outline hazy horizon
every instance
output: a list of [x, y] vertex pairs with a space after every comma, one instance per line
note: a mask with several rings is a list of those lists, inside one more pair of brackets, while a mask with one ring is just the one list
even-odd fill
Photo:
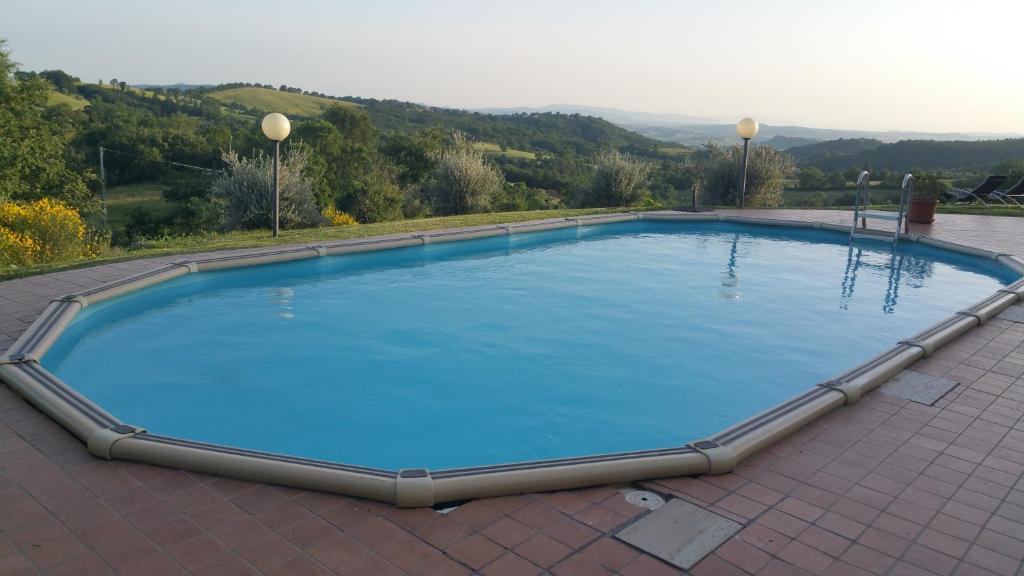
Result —
[[1014, 26], [1024, 15], [1024, 3], [1007, 0], [980, 0], [967, 5], [951, 1], [874, 0], [841, 4], [808, 0], [742, 1], [711, 5], [686, 1], [647, 0], [629, 3], [567, 1], [497, 3], [396, 1], [371, 5], [308, 0], [288, 4], [257, 1], [98, 0], [91, 3], [66, 3], [53, 0], [0, 0], [5, 15], [0, 32], [24, 70], [62, 69], [89, 82], [114, 78], [134, 84], [215, 84], [241, 81], [293, 86], [329, 94], [396, 99], [454, 108], [538, 107], [561, 103], [655, 113], [670, 113], [727, 121], [749, 115], [769, 124], [857, 130], [1024, 133], [1024, 79], [1020, 74]]

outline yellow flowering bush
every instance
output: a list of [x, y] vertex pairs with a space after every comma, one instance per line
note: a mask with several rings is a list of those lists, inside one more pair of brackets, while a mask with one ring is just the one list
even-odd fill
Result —
[[59, 201], [47, 198], [28, 203], [8, 202], [0, 204], [0, 266], [16, 266], [37, 263], [66, 261], [92, 255], [87, 239], [85, 222], [77, 211]]
[[327, 221], [330, 226], [339, 226], [354, 225], [359, 223], [352, 216], [345, 212], [338, 210], [332, 206], [328, 206], [322, 210], [322, 215]]
[[35, 255], [37, 251], [37, 246], [31, 238], [13, 231], [5, 227], [0, 226], [0, 266], [6, 267], [15, 266], [23, 266], [28, 265], [35, 261]]

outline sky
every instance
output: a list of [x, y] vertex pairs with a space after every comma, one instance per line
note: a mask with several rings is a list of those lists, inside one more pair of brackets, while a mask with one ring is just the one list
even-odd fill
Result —
[[993, 132], [1024, 133], [1024, 54], [1020, 42], [1020, 23], [1024, 21], [1024, 0], [673, 0], [421, 1], [237, 0], [0, 0], [0, 37], [7, 38], [15, 60], [28, 70], [60, 68], [90, 82], [115, 78], [134, 84], [257, 82], [293, 86], [331, 94], [403, 100], [457, 108], [542, 106], [562, 103], [682, 114], [731, 122], [747, 115], [768, 123], [844, 129]]

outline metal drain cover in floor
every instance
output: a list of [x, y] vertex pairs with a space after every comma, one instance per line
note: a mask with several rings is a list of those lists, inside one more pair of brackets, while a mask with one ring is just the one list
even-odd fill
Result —
[[957, 386], [958, 382], [939, 377], [910, 370], [904, 370], [898, 374], [879, 388], [881, 392], [900, 397], [919, 403], [927, 405], [932, 405], [938, 400]]
[[625, 493], [625, 497], [626, 501], [635, 506], [651, 510], [655, 510], [659, 508], [664, 504], [664, 500], [658, 495], [652, 492], [639, 490], [633, 490]]
[[617, 538], [685, 570], [689, 569], [739, 531], [743, 527], [738, 523], [677, 498], [669, 501], [663, 506], [617, 533]]

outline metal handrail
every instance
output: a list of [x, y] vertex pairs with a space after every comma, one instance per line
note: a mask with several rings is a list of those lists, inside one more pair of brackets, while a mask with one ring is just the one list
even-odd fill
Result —
[[[851, 242], [856, 236], [858, 218], [862, 228], [867, 229], [867, 217], [882, 218], [876, 213], [870, 213], [868, 209], [870, 202], [869, 196], [870, 188], [869, 172], [865, 170], [858, 175], [856, 187], [853, 221], [850, 231], [850, 238]], [[902, 233], [909, 233], [909, 222], [906, 218], [911, 199], [913, 195], [913, 187], [914, 177], [909, 173], [904, 176], [900, 188], [900, 196], [898, 210], [896, 217], [896, 229], [893, 236], [893, 245], [897, 243]], [[892, 219], [888, 215], [885, 219]], [[861, 196], [863, 190], [863, 200]]]
[[[864, 205], [866, 210], [868, 205], [869, 193], [869, 172], [863, 169], [859, 174], [857, 179], [856, 186], [853, 225], [851, 226], [850, 239], [853, 240], [854, 235], [857, 225], [858, 218], [860, 213], [861, 199], [861, 191], [863, 188], [864, 194]], [[866, 228], [866, 218], [861, 218], [861, 225]]]
[[900, 197], [899, 216], [897, 221], [896, 234], [894, 240], [894, 244], [898, 239], [904, 224], [908, 227], [904, 232], [909, 234], [909, 220], [904, 223], [910, 202], [913, 196], [914, 178], [912, 174], [908, 173], [903, 178], [900, 190]]

